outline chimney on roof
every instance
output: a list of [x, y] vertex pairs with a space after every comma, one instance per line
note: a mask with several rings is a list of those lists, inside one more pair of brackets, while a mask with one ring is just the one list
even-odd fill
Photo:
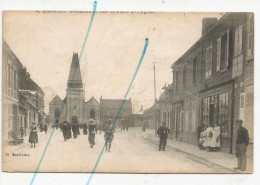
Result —
[[202, 36], [204, 36], [215, 24], [216, 26], [216, 24], [218, 20], [217, 18], [203, 18], [202, 21]]

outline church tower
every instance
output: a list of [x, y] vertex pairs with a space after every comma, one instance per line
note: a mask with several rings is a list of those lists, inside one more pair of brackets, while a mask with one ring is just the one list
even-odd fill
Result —
[[72, 119], [77, 118], [78, 122], [81, 123], [83, 122], [84, 96], [84, 92], [81, 74], [79, 62], [78, 53], [73, 53], [72, 62], [71, 64], [69, 76], [67, 84], [67, 88], [66, 107], [66, 119], [71, 123]]

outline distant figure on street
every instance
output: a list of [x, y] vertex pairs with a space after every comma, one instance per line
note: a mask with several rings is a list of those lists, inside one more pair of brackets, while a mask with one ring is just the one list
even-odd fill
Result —
[[159, 151], [163, 150], [164, 152], [165, 150], [166, 144], [168, 135], [170, 132], [169, 128], [167, 126], [166, 128], [166, 123], [164, 122], [162, 122], [162, 126], [158, 128], [160, 129], [157, 130], [157, 134], [158, 134], [160, 138], [159, 147]]
[[63, 122], [60, 127], [63, 134], [64, 141], [65, 141], [68, 139], [67, 128], [67, 124], [68, 126], [67, 121], [63, 121]]
[[29, 137], [29, 141], [31, 144], [31, 148], [34, 147], [35, 149], [36, 143], [38, 143], [38, 139], [37, 128], [36, 123], [34, 120], [31, 125], [31, 129]]
[[121, 125], [121, 131], [125, 130], [125, 126], [122, 120]]
[[237, 133], [236, 146], [236, 153], [237, 163], [237, 167], [233, 169], [244, 171], [246, 170], [246, 153], [247, 147], [249, 143], [249, 137], [248, 130], [241, 125], [243, 125], [243, 121], [241, 120], [237, 120], [236, 123], [238, 127]]
[[112, 121], [110, 118], [107, 123], [104, 124], [103, 128], [105, 141], [106, 153], [107, 151], [109, 152], [111, 151], [111, 147], [114, 136], [113, 132], [114, 133], [115, 131], [113, 123], [112, 125]]
[[43, 125], [43, 129], [45, 132], [45, 134], [47, 134], [48, 128], [48, 126], [45, 122]]
[[93, 147], [95, 144], [95, 134], [97, 134], [97, 131], [95, 121], [92, 119], [89, 120], [89, 124], [88, 128], [89, 130], [89, 134], [88, 141], [89, 139], [90, 148], [94, 148]]
[[77, 123], [72, 123], [72, 126], [73, 138], [76, 139], [78, 134], [78, 130]]
[[200, 146], [200, 141], [199, 143], [201, 133], [203, 130], [203, 126], [201, 123], [197, 128], [197, 136], [198, 142], [198, 146]]
[[58, 130], [59, 125], [59, 121], [60, 120], [56, 119], [55, 124], [56, 130]]
[[143, 123], [142, 131], [145, 132], [146, 130], [147, 124], [146, 120], [144, 124]]
[[41, 133], [44, 129], [43, 123], [41, 121], [39, 125], [40, 127], [40, 131]]
[[71, 123], [67, 122], [67, 124], [65, 128], [66, 130], [66, 137], [67, 139], [71, 139], [72, 137], [72, 132], [71, 134], [72, 128], [72, 127]]
[[24, 127], [20, 127], [20, 131], [21, 137], [22, 139], [24, 135]]
[[88, 126], [86, 122], [82, 125], [83, 130], [83, 134], [86, 135], [87, 135], [88, 131]]
[[79, 135], [80, 135], [80, 127], [79, 123], [76, 123], [76, 134]]
[[212, 136], [211, 145], [210, 143], [211, 150], [215, 152], [220, 150], [220, 126], [216, 123], [214, 123], [214, 127], [212, 132]]

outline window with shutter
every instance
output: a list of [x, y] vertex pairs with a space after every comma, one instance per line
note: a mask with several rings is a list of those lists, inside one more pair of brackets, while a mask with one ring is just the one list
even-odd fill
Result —
[[234, 45], [235, 43], [234, 53], [234, 57], [236, 57], [240, 55], [241, 53], [242, 55], [242, 49], [243, 39], [242, 34], [243, 36], [243, 25], [241, 25], [235, 29], [235, 41]]
[[225, 59], [226, 65], [227, 68], [229, 64], [229, 28], [227, 32], [226, 46], [226, 57]]
[[238, 47], [238, 28], [236, 28], [235, 31], [234, 38], [235, 36], [234, 41], [234, 56], [235, 58], [238, 54], [237, 55]]
[[242, 42], [243, 36], [242, 38], [243, 29], [243, 25], [240, 25], [239, 28], [238, 44], [238, 54], [237, 52], [238, 55], [242, 54], [242, 44], [243, 40]]
[[208, 77], [208, 49], [210, 48], [206, 48], [206, 70], [205, 75], [207, 79]]
[[209, 76], [211, 76], [212, 72], [212, 45], [210, 47], [209, 54], [210, 58], [209, 56]]
[[226, 70], [227, 66], [228, 66], [229, 50], [229, 29], [228, 31], [224, 33], [221, 37], [218, 38], [217, 43], [217, 71], [221, 71]]
[[243, 71], [243, 55], [239, 55], [241, 56], [237, 57], [237, 76], [238, 76], [242, 75]]
[[239, 76], [243, 74], [243, 56], [241, 53], [241, 55], [233, 59], [233, 64], [232, 77], [234, 78]]
[[187, 87], [186, 86], [186, 70], [187, 66], [188, 65], [184, 64], [183, 71], [183, 88]]
[[242, 38], [243, 30], [243, 25], [241, 25], [235, 29], [235, 41], [234, 56], [233, 63], [232, 76], [233, 78], [238, 76], [242, 75], [243, 71], [243, 57], [242, 50], [243, 36]]
[[219, 39], [218, 37], [217, 44], [217, 71], [220, 71], [220, 67], [221, 55], [221, 38], [222, 40], [221, 36]]
[[209, 78], [211, 76], [212, 72], [212, 43], [211, 45], [207, 47], [206, 52], [206, 78]]
[[249, 22], [249, 27], [248, 42], [248, 57], [251, 57], [253, 54], [253, 39], [254, 35], [253, 37], [254, 23], [253, 14], [251, 14]]
[[176, 74], [175, 80], [176, 82], [176, 92], [180, 91], [179, 90], [179, 74], [178, 73], [180, 72], [176, 71], [175, 75]]
[[197, 81], [197, 55], [193, 60], [193, 83], [194, 85]]

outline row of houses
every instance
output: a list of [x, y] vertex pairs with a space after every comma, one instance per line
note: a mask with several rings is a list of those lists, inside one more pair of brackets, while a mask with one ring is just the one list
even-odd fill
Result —
[[[221, 126], [221, 145], [222, 151], [233, 153], [235, 144], [236, 130], [235, 120], [240, 119], [244, 120], [244, 126], [248, 129], [251, 143], [253, 140], [253, 122], [254, 82], [254, 17], [253, 13], [226, 13], [218, 20], [215, 18], [204, 18], [202, 21], [202, 37], [195, 43], [176, 61], [172, 65], [173, 80], [172, 84], [163, 86], [163, 92], [157, 102], [156, 109], [154, 107], [146, 111], [145, 118], [156, 110], [157, 118], [157, 124], [154, 122], [150, 124], [157, 126], [161, 121], [166, 122], [171, 131], [170, 138], [188, 143], [197, 144], [197, 127], [201, 124], [205, 126], [217, 123]], [[147, 120], [151, 122], [152, 118]]]
[[21, 62], [5, 41], [3, 41], [3, 59], [2, 66], [3, 70], [2, 83], [3, 103], [2, 116], [3, 114], [2, 127], [3, 141], [7, 141], [10, 139], [8, 135], [9, 131], [14, 131], [16, 135], [21, 137], [21, 134], [25, 135], [29, 134], [30, 125], [32, 121], [35, 121], [37, 124], [43, 122], [45, 118], [44, 107], [44, 93], [42, 89], [31, 79], [30, 75], [25, 66]]

